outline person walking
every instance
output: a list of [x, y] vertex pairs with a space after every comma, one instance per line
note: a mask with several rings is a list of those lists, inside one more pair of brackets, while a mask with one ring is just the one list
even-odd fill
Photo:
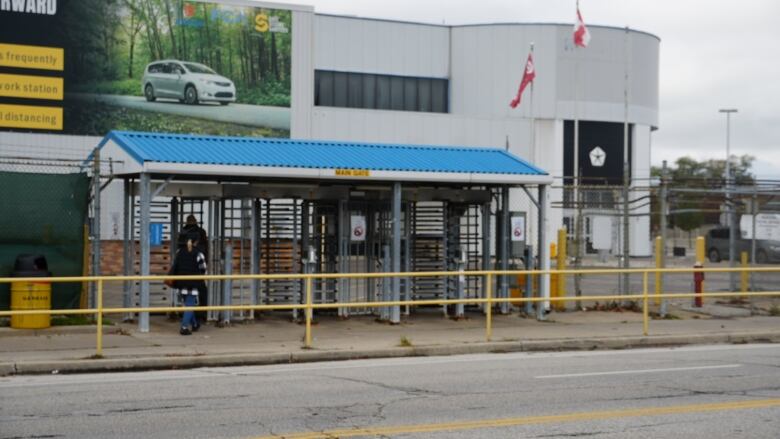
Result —
[[[208, 237], [206, 232], [199, 224], [195, 216], [190, 213], [185, 220], [185, 225], [179, 234], [178, 243], [179, 250], [185, 248], [187, 241], [187, 236], [197, 236], [196, 247], [205, 257], [207, 261], [209, 256], [208, 247]], [[208, 288], [206, 282], [202, 282], [198, 291], [198, 306], [208, 306]], [[199, 322], [205, 322], [208, 314], [204, 311], [197, 311], [196, 316]]]
[[[206, 273], [206, 256], [199, 250], [198, 245], [200, 237], [198, 233], [194, 231], [189, 231], [185, 237], [186, 243], [184, 247], [180, 248], [177, 252], [173, 263], [168, 274], [173, 275], [201, 275]], [[205, 280], [175, 280], [172, 286], [180, 297], [181, 301], [185, 307], [193, 307], [198, 305], [198, 299], [199, 291], [205, 290]], [[183, 313], [180, 330], [180, 335], [190, 335], [193, 331], [197, 331], [200, 326], [196, 318], [194, 310], [188, 310]]]

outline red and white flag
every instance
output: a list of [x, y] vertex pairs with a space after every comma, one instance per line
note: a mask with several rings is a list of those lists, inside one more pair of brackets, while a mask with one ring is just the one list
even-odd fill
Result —
[[578, 7], [577, 12], [576, 22], [574, 26], [573, 38], [575, 46], [586, 48], [589, 43], [590, 39], [590, 33], [585, 25]]
[[535, 76], [535, 69], [531, 52], [529, 55], [525, 67], [523, 76], [517, 94], [514, 98], [510, 103], [510, 108], [516, 108], [520, 103], [522, 94], [526, 87], [534, 80]]

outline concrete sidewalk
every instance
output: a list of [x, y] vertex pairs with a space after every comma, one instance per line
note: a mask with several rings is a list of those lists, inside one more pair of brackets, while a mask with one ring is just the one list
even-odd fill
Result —
[[399, 325], [380, 323], [370, 316], [359, 316], [344, 320], [329, 316], [318, 317], [313, 329], [313, 349], [303, 349], [304, 326], [290, 321], [289, 314], [265, 314], [259, 319], [222, 328], [209, 324], [191, 336], [178, 335], [178, 323], [159, 316], [152, 316], [150, 333], [139, 333], [135, 324], [123, 323], [105, 327], [103, 357], [95, 359], [96, 331], [94, 326], [54, 327], [43, 330], [23, 330], [0, 327], [0, 375], [140, 370], [338, 360], [387, 357], [551, 350], [621, 349], [638, 347], [725, 343], [780, 342], [780, 317], [762, 316], [715, 318], [705, 315], [685, 314], [681, 320], [651, 320], [649, 337], [642, 336], [642, 314], [637, 312], [589, 311], [550, 313], [547, 321], [541, 322], [515, 314], [494, 316], [492, 342], [485, 342], [485, 317], [479, 312], [468, 313], [466, 318], [458, 321], [443, 318], [440, 310], [429, 309], [416, 312]]

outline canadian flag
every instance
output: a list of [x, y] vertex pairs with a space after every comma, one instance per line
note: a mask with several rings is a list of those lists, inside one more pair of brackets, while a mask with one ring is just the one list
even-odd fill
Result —
[[590, 39], [590, 33], [585, 25], [580, 12], [577, 7], [577, 17], [574, 29], [573, 37], [575, 46], [586, 48], [589, 43]]
[[516, 108], [520, 103], [522, 94], [525, 88], [532, 82], [535, 77], [535, 69], [531, 52], [529, 55], [525, 67], [523, 76], [517, 93], [513, 100], [509, 103], [511, 108]]

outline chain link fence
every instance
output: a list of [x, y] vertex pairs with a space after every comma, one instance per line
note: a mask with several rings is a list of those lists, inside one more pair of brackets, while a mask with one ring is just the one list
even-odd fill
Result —
[[[84, 274], [86, 222], [90, 190], [90, 179], [82, 162], [75, 160], [35, 158], [20, 156], [0, 156], [0, 205], [4, 211], [0, 215], [0, 276], [13, 276], [15, 262], [18, 256], [23, 254], [42, 255], [46, 258], [49, 272], [58, 276], [78, 276]], [[52, 285], [52, 307], [56, 309], [79, 307], [82, 288], [80, 284], [59, 284]], [[10, 284], [1, 284], [0, 289], [0, 309], [8, 309], [10, 305]]]

